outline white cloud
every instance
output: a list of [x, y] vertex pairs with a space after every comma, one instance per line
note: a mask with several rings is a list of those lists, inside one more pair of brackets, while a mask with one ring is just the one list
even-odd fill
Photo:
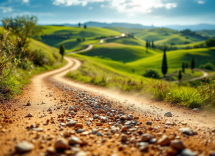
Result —
[[24, 4], [25, 3], [29, 3], [29, 0], [22, 0]]
[[[53, 0], [53, 4], [56, 5], [67, 5], [65, 6], [80, 5], [85, 6], [89, 3], [102, 2], [106, 2], [108, 3], [110, 7], [117, 9], [119, 12], [123, 12], [127, 13], [132, 16], [136, 14], [137, 13], [148, 13], [152, 12], [152, 9], [155, 8], [163, 8], [170, 9], [175, 8], [177, 7], [177, 3], [170, 3], [164, 2], [167, 0]], [[101, 7], [104, 7], [104, 4], [102, 4]]]
[[112, 0], [111, 5], [115, 8], [120, 12], [126, 12], [130, 14], [143, 13], [149, 13], [151, 12], [153, 8], [163, 8], [170, 9], [175, 8], [177, 7], [177, 3], [164, 3], [163, 0], [130, 0], [131, 1], [123, 0]]
[[198, 4], [204, 4], [206, 2], [202, 1], [198, 1]]
[[101, 2], [107, 1], [105, 0], [52, 0], [54, 1], [53, 4], [56, 5], [61, 5], [62, 4], [67, 6], [78, 5], [86, 6], [88, 3]]
[[10, 7], [0, 7], [0, 11], [1, 9], [3, 13], [12, 12], [13, 9]]
[[103, 4], [99, 7], [104, 8], [105, 6]]
[[89, 6], [89, 10], [92, 10], [94, 8], [90, 7]]

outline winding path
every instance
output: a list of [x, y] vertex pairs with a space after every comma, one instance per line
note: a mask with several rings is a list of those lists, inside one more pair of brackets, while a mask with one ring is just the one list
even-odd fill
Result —
[[[82, 50], [70, 52], [65, 53], [67, 54], [71, 54], [83, 52], [91, 50], [93, 47], [92, 43], [91, 45], [90, 43], [87, 48]], [[119, 36], [110, 37], [106, 38], [100, 40], [98, 44], [100, 44], [104, 43], [105, 40], [119, 38], [126, 36], [125, 35], [124, 33]]]

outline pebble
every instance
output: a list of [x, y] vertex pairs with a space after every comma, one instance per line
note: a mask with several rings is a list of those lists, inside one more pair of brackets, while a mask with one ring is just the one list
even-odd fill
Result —
[[76, 121], [70, 120], [67, 124], [67, 126], [74, 126], [77, 122]]
[[121, 141], [125, 142], [126, 140], [127, 142], [127, 136], [124, 134], [122, 134], [121, 137]]
[[147, 120], [146, 125], [152, 125], [152, 122], [148, 121]]
[[93, 129], [92, 132], [92, 134], [96, 134], [98, 131], [98, 129]]
[[153, 138], [151, 134], [143, 134], [141, 139], [143, 142], [147, 142], [151, 139]]
[[99, 132], [98, 131], [97, 136], [102, 136], [102, 134], [103, 133]]
[[158, 144], [162, 146], [166, 146], [169, 145], [171, 140], [169, 139], [167, 135], [163, 135], [161, 139], [158, 140]]
[[193, 111], [198, 112], [200, 110], [198, 108], [194, 108]]
[[187, 128], [180, 128], [179, 131], [184, 134], [189, 135], [194, 135], [194, 133], [191, 128], [185, 127]]
[[96, 119], [100, 116], [98, 114], [94, 114], [93, 117], [93, 119]]
[[83, 124], [81, 123], [76, 123], [75, 126], [76, 127], [82, 128], [83, 126]]
[[17, 152], [22, 152], [20, 153], [29, 152], [34, 148], [34, 145], [26, 141], [22, 141], [22, 142], [16, 145], [16, 147], [15, 147]]
[[170, 125], [172, 124], [168, 121], [167, 120], [166, 125]]
[[189, 149], [183, 149], [181, 153], [182, 156], [197, 156], [197, 154]]
[[145, 142], [142, 142], [138, 143], [138, 144], [140, 151], [145, 151], [149, 148], [148, 147], [149, 144]]
[[65, 126], [65, 123], [60, 123], [60, 126]]
[[68, 141], [66, 139], [62, 138], [58, 138], [55, 143], [54, 147], [56, 148], [54, 149], [68, 149], [69, 147]]
[[32, 113], [30, 113], [29, 112], [28, 117], [33, 117]]
[[85, 123], [87, 124], [85, 125], [90, 126], [91, 122], [90, 123], [89, 121]]
[[39, 132], [43, 132], [43, 128], [34, 128], [31, 130]]
[[73, 108], [71, 105], [69, 108], [70, 111], [74, 109]]
[[180, 140], [172, 140], [170, 144], [171, 147], [178, 150], [183, 150], [185, 147], [184, 143]]
[[57, 152], [56, 151], [55, 148], [51, 147], [49, 147], [48, 146], [47, 151], [49, 154], [53, 154]]
[[82, 142], [78, 137], [74, 136], [73, 135], [70, 139], [69, 137], [69, 144], [81, 144]]
[[166, 117], [172, 117], [172, 113], [171, 112], [167, 112], [163, 115]]
[[211, 131], [215, 133], [215, 129], [214, 127]]
[[73, 111], [72, 111], [69, 113], [73, 116], [77, 114]]

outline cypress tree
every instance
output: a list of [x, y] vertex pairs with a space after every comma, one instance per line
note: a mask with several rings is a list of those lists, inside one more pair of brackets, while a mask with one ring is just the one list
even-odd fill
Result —
[[180, 69], [179, 71], [178, 80], [181, 80], [182, 78], [182, 73]]
[[164, 51], [162, 63], [162, 72], [164, 76], [164, 79], [167, 72], [168, 68], [167, 64], [166, 51], [166, 47], [164, 47]]
[[81, 23], [80, 24], [79, 22], [78, 27], [81, 27]]
[[185, 63], [183, 61], [182, 66], [182, 72], [185, 73]]
[[148, 45], [148, 47], [151, 47], [151, 44], [149, 40]]
[[154, 48], [154, 41], [152, 39], [152, 48]]
[[191, 69], [194, 74], [195, 63], [194, 58], [194, 57], [192, 57], [191, 64]]
[[62, 56], [62, 61], [63, 59], [63, 57], [65, 53], [65, 49], [63, 45], [61, 43], [59, 50], [59, 52]]

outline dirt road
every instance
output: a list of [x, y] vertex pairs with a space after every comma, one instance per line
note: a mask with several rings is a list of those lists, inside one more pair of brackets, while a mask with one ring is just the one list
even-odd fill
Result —
[[[25, 88], [22, 94], [15, 99], [1, 104], [0, 113], [0, 138], [0, 155], [15, 155], [25, 151], [24, 155], [75, 155], [79, 156], [104, 155], [150, 155], [174, 155], [178, 154], [185, 155], [212, 155], [215, 145], [215, 125], [214, 116], [208, 113], [204, 116], [205, 112], [195, 112], [191, 110], [180, 108], [161, 102], [157, 102], [151, 101], [146, 98], [134, 96], [117, 91], [91, 85], [76, 82], [66, 78], [64, 76], [68, 71], [77, 69], [82, 63], [72, 58], [66, 58], [68, 62], [63, 68], [35, 76], [31, 79], [32, 83]], [[167, 112], [171, 112], [172, 117], [167, 117], [163, 115]], [[29, 100], [31, 102], [30, 106], [26, 106]]]

